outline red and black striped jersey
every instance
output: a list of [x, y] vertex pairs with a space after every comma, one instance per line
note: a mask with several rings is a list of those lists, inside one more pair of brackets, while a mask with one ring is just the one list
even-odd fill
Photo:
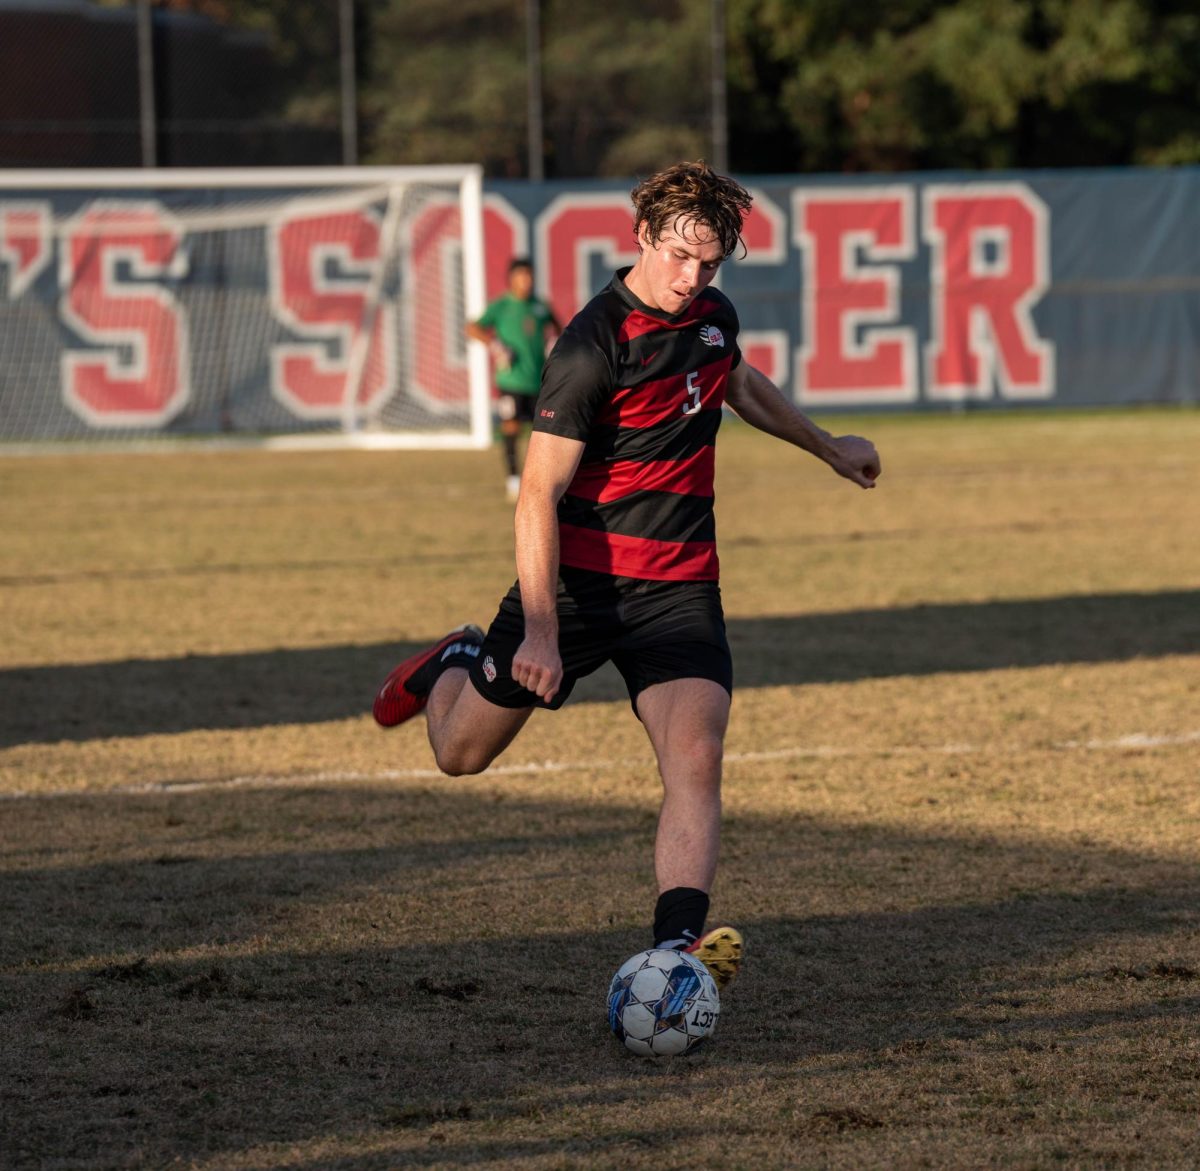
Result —
[[626, 287], [622, 268], [606, 288], [576, 315], [558, 340], [545, 366], [533, 429], [585, 442], [580, 465], [558, 506], [561, 564], [624, 577], [658, 580], [716, 580], [718, 576], [713, 498], [715, 440], [721, 421], [729, 373], [740, 361], [737, 315], [728, 297], [711, 287], [700, 292], [684, 312], [674, 317], [647, 307]]

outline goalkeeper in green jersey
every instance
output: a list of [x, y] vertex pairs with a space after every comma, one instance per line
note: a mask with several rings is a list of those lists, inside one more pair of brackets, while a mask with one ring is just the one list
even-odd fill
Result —
[[527, 258], [515, 258], [509, 264], [507, 292], [489, 304], [481, 317], [466, 326], [467, 336], [488, 345], [492, 359], [507, 476], [506, 487], [509, 500], [516, 501], [520, 485], [517, 445], [522, 425], [532, 423], [545, 358], [549, 343], [562, 331], [552, 309], [533, 293], [533, 267]]

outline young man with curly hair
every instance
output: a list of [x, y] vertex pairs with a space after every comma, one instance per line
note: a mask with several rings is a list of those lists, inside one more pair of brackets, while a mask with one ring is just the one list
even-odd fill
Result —
[[545, 366], [515, 515], [517, 578], [487, 633], [467, 625], [394, 669], [375, 699], [375, 718], [390, 727], [424, 711], [437, 765], [450, 776], [481, 772], [512, 741], [536, 707], [558, 709], [578, 679], [613, 660], [655, 751], [663, 786], [654, 857], [659, 894], [653, 924], [654, 946], [687, 948], [705, 962], [722, 988], [737, 971], [743, 939], [731, 926], [704, 931], [718, 855], [722, 758], [732, 690], [732, 668], [720, 598], [713, 509], [714, 445], [725, 405], [746, 422], [821, 459], [840, 475], [863, 488], [873, 488], [881, 466], [873, 444], [856, 436], [833, 437], [806, 418], [770, 380], [743, 360], [738, 344], [738, 319], [732, 303], [710, 284], [724, 261], [737, 250], [752, 197], [740, 185], [698, 161], [669, 167], [639, 184], [632, 193], [639, 255], [567, 325]]

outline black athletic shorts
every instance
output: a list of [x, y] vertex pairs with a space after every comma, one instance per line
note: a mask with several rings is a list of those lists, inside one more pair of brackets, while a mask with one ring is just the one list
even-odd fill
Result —
[[534, 409], [537, 399], [537, 394], [520, 394], [501, 390], [498, 394], [497, 403], [497, 415], [501, 421], [515, 421], [523, 423], [532, 423], [534, 416]]
[[713, 679], [732, 695], [732, 664], [717, 582], [645, 581], [562, 567], [558, 592], [559, 648], [564, 670], [562, 685], [548, 704], [512, 679], [512, 659], [524, 637], [524, 617], [518, 583], [510, 589], [489, 629], [481, 652], [470, 667], [470, 678], [482, 697], [497, 705], [510, 708], [539, 707], [557, 709], [566, 701], [576, 681], [611, 660], [624, 678], [635, 713], [637, 696], [650, 685], [685, 678]]

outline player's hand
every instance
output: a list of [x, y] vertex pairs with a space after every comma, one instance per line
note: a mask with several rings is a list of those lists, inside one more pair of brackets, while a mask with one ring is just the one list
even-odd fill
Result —
[[504, 371], [509, 370], [512, 364], [513, 354], [511, 349], [497, 339], [493, 339], [488, 343], [493, 362], [497, 369]]
[[518, 647], [512, 663], [512, 677], [519, 684], [535, 694], [545, 702], [550, 702], [562, 683], [563, 669], [556, 638], [527, 635]]
[[881, 472], [881, 463], [875, 447], [869, 440], [853, 435], [848, 435], [832, 439], [833, 455], [828, 462], [835, 472], [864, 488], [873, 488], [877, 479]]

